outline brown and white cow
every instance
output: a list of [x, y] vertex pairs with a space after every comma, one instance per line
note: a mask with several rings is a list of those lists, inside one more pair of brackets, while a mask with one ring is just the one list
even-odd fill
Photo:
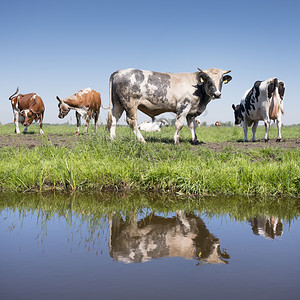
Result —
[[73, 95], [64, 99], [60, 99], [58, 96], [56, 97], [59, 102], [58, 106], [59, 108], [59, 113], [58, 118], [64, 118], [68, 114], [71, 109], [74, 109], [76, 112], [77, 128], [76, 135], [79, 135], [80, 119], [81, 117], [86, 120], [85, 125], [85, 133], [89, 132], [88, 131], [88, 127], [90, 119], [94, 117], [95, 123], [95, 133], [97, 129], [97, 123], [100, 111], [101, 103], [101, 97], [99, 93], [89, 88], [84, 89], [79, 91]]
[[216, 121], [214, 125], [218, 127], [221, 126], [221, 122], [220, 121]]
[[44, 111], [45, 109], [44, 104], [40, 96], [35, 93], [24, 94], [19, 94], [15, 96], [18, 92], [20, 88], [17, 88], [16, 92], [8, 98], [11, 102], [13, 110], [15, 127], [15, 133], [20, 133], [19, 127], [19, 123], [25, 126], [23, 133], [26, 133], [30, 124], [35, 120], [36, 122], [39, 121], [40, 125], [40, 134], [44, 133], [42, 129], [42, 123], [44, 115]]
[[110, 131], [110, 136], [112, 140], [116, 137], [115, 131], [116, 125], [124, 110], [126, 111], [127, 121], [139, 141], [145, 143], [145, 141], [138, 128], [137, 121], [137, 110], [141, 111], [149, 116], [153, 119], [157, 115], [167, 112], [172, 112], [176, 114], [174, 143], [179, 145], [179, 133], [183, 126], [186, 119], [191, 132], [192, 143], [197, 145], [198, 141], [195, 131], [195, 118], [203, 113], [211, 99], [220, 99], [221, 93], [222, 85], [227, 83], [233, 78], [229, 75], [224, 75], [230, 72], [214, 68], [206, 70], [199, 69], [199, 72], [191, 73], [161, 73], [143, 70], [133, 69], [120, 70], [112, 74], [110, 78], [110, 111], [108, 115], [107, 127]]

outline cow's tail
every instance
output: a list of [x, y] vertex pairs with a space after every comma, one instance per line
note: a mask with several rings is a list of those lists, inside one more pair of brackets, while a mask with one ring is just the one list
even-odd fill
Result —
[[110, 130], [112, 123], [112, 85], [113, 75], [114, 75], [113, 73], [110, 77], [109, 84], [109, 110], [108, 115], [106, 128], [109, 130]]

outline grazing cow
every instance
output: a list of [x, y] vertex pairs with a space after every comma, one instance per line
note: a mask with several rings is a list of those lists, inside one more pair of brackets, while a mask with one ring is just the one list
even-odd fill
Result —
[[19, 123], [25, 126], [23, 133], [26, 133], [30, 124], [35, 120], [36, 122], [39, 121], [40, 127], [40, 134], [43, 134], [42, 125], [44, 114], [45, 107], [41, 97], [34, 93], [24, 94], [26, 95], [19, 94], [15, 96], [18, 92], [20, 88], [17, 88], [16, 92], [8, 98], [11, 102], [13, 110], [15, 127], [15, 133], [19, 134], [20, 132], [19, 127]]
[[215, 124], [215, 126], [219, 127], [221, 124], [221, 122], [220, 121], [216, 121]]
[[88, 127], [90, 119], [94, 117], [95, 123], [95, 133], [97, 129], [97, 123], [100, 111], [101, 103], [101, 98], [99, 93], [89, 88], [81, 90], [73, 95], [64, 99], [60, 99], [58, 96], [56, 97], [59, 102], [58, 106], [59, 108], [59, 113], [58, 118], [64, 118], [68, 114], [71, 109], [74, 109], [76, 112], [77, 128], [76, 135], [79, 135], [80, 119], [81, 117], [86, 120], [85, 125], [85, 133], [89, 132], [88, 131]]
[[236, 125], [242, 123], [244, 130], [244, 141], [248, 141], [247, 132], [249, 127], [253, 124], [252, 131], [253, 135], [251, 141], [256, 142], [255, 135], [259, 120], [263, 120], [265, 125], [265, 134], [264, 139], [266, 143], [269, 139], [269, 132], [270, 120], [277, 120], [277, 125], [278, 131], [277, 142], [281, 141], [281, 117], [284, 112], [283, 109], [283, 101], [285, 90], [285, 85], [283, 81], [280, 81], [276, 78], [271, 78], [264, 81], [256, 81], [253, 87], [245, 92], [239, 105], [235, 106], [233, 103], [232, 107], [234, 111]]
[[175, 125], [176, 129], [174, 139], [175, 144], [179, 144], [179, 133], [183, 126], [186, 119], [191, 132], [192, 143], [197, 144], [198, 142], [195, 132], [195, 117], [203, 113], [208, 103], [213, 99], [219, 99], [221, 96], [222, 83], [227, 83], [233, 78], [229, 75], [224, 75], [230, 72], [212, 68], [205, 71], [199, 69], [199, 72], [191, 73], [162, 73], [133, 69], [120, 70], [112, 74], [110, 78], [110, 110], [108, 116], [107, 126], [110, 131], [111, 140], [115, 138], [115, 127], [124, 110], [126, 111], [127, 121], [139, 141], [145, 143], [145, 141], [138, 128], [137, 123], [137, 111], [138, 109], [152, 118], [162, 113], [169, 112], [176, 113], [176, 120]]
[[220, 240], [210, 233], [202, 219], [192, 213], [188, 214], [181, 212], [177, 212], [175, 216], [171, 218], [159, 216], [152, 214], [138, 221], [136, 216], [124, 220], [114, 216], [110, 223], [110, 235], [109, 248], [110, 256], [116, 260], [126, 263], [139, 263], [146, 262], [153, 259], [168, 257], [181, 257], [187, 259], [193, 259], [202, 262], [217, 264], [227, 264], [230, 257], [225, 251], [220, 252]]

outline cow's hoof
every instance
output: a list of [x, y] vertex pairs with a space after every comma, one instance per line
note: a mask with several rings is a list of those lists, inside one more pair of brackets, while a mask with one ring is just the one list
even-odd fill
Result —
[[79, 136], [79, 134], [81, 133], [77, 132], [76, 131], [75, 136]]
[[193, 141], [191, 141], [191, 144], [194, 145], [199, 145], [203, 143], [201, 142], [200, 142], [197, 140]]
[[281, 142], [281, 139], [277, 138], [276, 141], [277, 142]]
[[265, 142], [268, 142], [270, 140], [268, 139], [264, 139]]

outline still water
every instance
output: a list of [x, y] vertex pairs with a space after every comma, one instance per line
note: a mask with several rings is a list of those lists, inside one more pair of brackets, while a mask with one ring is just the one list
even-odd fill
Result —
[[261, 200], [231, 198], [189, 199], [152, 195], [46, 195], [13, 195], [1, 194], [0, 199], [0, 299], [204, 299], [300, 299], [300, 199], [271, 199], [269, 204]]

